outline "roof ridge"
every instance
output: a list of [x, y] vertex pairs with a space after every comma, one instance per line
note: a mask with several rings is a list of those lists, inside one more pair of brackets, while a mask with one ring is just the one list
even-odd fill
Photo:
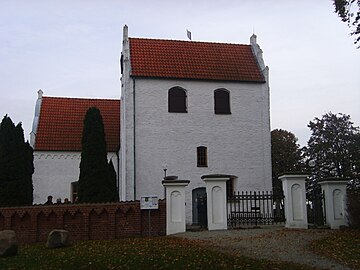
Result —
[[216, 42], [202, 41], [186, 40], [170, 39], [166, 39], [148, 38], [144, 37], [140, 38], [136, 37], [129, 37], [130, 41], [132, 39], [143, 40], [160, 41], [166, 41], [177, 42], [192, 43], [196, 43], [213, 44], [229, 45], [244, 46], [252, 46], [249, 44], [238, 43], [224, 42]]

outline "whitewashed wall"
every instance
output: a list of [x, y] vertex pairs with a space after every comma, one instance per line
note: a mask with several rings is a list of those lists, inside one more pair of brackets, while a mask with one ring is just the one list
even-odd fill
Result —
[[[66, 198], [71, 199], [71, 182], [78, 181], [80, 169], [79, 168], [81, 157], [81, 152], [70, 152], [48, 151], [34, 151], [34, 163], [35, 171], [33, 176], [34, 199], [33, 204], [40, 204], [45, 203], [49, 195], [53, 196], [53, 202], [55, 202], [57, 198], [61, 198], [62, 202]], [[108, 160], [112, 159], [114, 164], [115, 169], [118, 174], [117, 157], [115, 152], [108, 153]]]
[[[161, 181], [164, 175], [163, 164], [167, 163], [168, 175], [178, 175], [180, 179], [190, 180], [186, 195], [186, 212], [187, 222], [190, 223], [192, 218], [192, 189], [206, 186], [200, 177], [206, 174], [230, 174], [238, 177], [236, 182], [238, 190], [271, 190], [271, 166], [269, 112], [269, 92], [267, 84], [257, 84], [226, 82], [143, 79], [136, 78], [135, 83], [135, 135], [135, 162], [137, 198], [143, 195], [154, 194], [161, 198], [165, 197]], [[175, 86], [179, 86], [187, 90], [188, 113], [168, 113], [168, 90]], [[231, 115], [218, 115], [214, 113], [214, 89], [224, 88], [230, 91], [230, 97]], [[196, 147], [205, 145], [208, 149], [208, 168], [197, 168]], [[126, 183], [129, 194], [133, 189], [132, 183]]]

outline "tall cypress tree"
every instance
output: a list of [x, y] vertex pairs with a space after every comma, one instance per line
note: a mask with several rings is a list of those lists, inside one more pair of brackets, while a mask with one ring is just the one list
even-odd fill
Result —
[[33, 165], [34, 158], [33, 153], [33, 149], [28, 142], [26, 142], [24, 147], [25, 167], [25, 178], [24, 183], [25, 189], [24, 204], [29, 205], [31, 205], [33, 201], [33, 187], [32, 176], [34, 172], [34, 163]]
[[15, 126], [11, 119], [6, 115], [3, 119], [0, 126], [0, 206], [12, 206], [31, 205], [33, 201], [33, 194], [32, 175], [34, 171], [33, 160], [33, 151], [29, 144], [24, 142], [24, 135], [21, 123]]
[[105, 135], [103, 121], [99, 109], [92, 107], [87, 112], [85, 116], [82, 139], [82, 149], [80, 167], [80, 172], [78, 188], [78, 202], [89, 203], [106, 202], [117, 201], [113, 193], [117, 193], [116, 186], [116, 177], [114, 178], [110, 169], [110, 166], [107, 161], [107, 157]]

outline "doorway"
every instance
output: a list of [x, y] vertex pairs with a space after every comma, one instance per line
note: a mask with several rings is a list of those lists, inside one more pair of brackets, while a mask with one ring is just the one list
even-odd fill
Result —
[[193, 224], [195, 225], [199, 225], [203, 227], [207, 227], [207, 203], [206, 188], [204, 187], [199, 187], [201, 188], [197, 188], [192, 191], [192, 204]]

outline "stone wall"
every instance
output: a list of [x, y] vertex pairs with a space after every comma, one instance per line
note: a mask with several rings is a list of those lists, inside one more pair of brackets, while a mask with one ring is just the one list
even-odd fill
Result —
[[64, 229], [69, 231], [71, 240], [113, 239], [127, 237], [154, 236], [165, 235], [166, 231], [166, 205], [164, 200], [159, 200], [159, 209], [155, 210], [151, 210], [149, 218], [149, 210], [140, 210], [140, 201], [100, 204], [67, 204], [44, 206], [16, 207], [0, 208], [0, 230], [10, 229], [15, 231], [18, 239], [19, 243], [24, 243], [45, 242], [50, 231], [54, 229]]

